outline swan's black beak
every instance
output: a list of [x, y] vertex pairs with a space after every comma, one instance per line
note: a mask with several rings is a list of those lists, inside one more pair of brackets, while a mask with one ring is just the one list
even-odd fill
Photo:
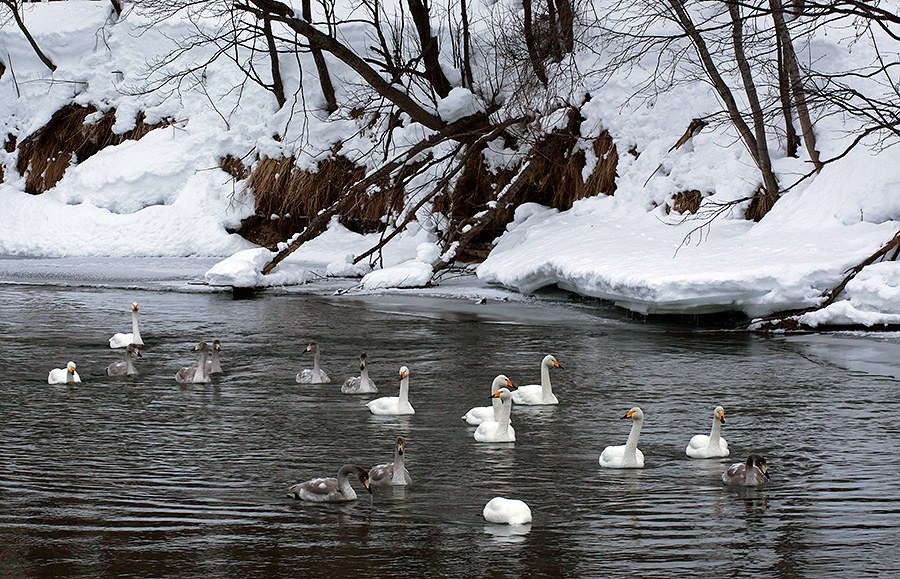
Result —
[[372, 489], [371, 489], [368, 477], [365, 477], [362, 481], [366, 489], [369, 493], [370, 494], [372, 494]]
[[137, 357], [143, 357], [141, 351], [137, 349], [135, 351], [137, 355]]
[[721, 424], [723, 425], [725, 424], [725, 420], [724, 416], [720, 416], [719, 419]]

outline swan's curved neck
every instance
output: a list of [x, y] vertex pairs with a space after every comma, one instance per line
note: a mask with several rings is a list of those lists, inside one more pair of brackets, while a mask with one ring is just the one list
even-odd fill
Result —
[[74, 383], [74, 374], [73, 372], [69, 372], [68, 369], [65, 370], [66, 374], [66, 378], [65, 382], [68, 383]]
[[399, 394], [399, 406], [403, 407], [408, 404], [408, 392], [409, 380], [408, 375], [401, 380]]
[[350, 484], [349, 479], [349, 472], [343, 472], [339, 474], [338, 479], [339, 487], [341, 494], [346, 498], [355, 499], [357, 496], [355, 491]]
[[194, 374], [193, 381], [196, 382], [204, 382], [206, 375], [206, 365], [208, 357], [208, 351], [202, 350], [200, 353], [198, 364]]
[[[496, 398], [492, 398], [493, 417], [493, 421], [499, 422], [502, 408], [502, 400], [498, 397]], [[492, 385], [492, 395], [496, 393], [499, 389], [499, 387], [495, 388]]]
[[138, 317], [138, 311], [132, 311], [132, 331], [133, 335], [132, 342], [139, 345], [143, 344], [140, 334], [139, 330]]
[[545, 364], [541, 364], [541, 375], [542, 397], [546, 399], [552, 396], [552, 389], [550, 377], [550, 372], [549, 365]]
[[501, 408], [498, 420], [498, 434], [502, 433], [505, 434], [508, 430], [510, 422], [510, 417], [512, 401], [511, 398], [501, 402]]
[[315, 379], [321, 379], [321, 375], [319, 355], [319, 349], [315, 348], [313, 352], [313, 375]]
[[625, 446], [624, 456], [627, 461], [630, 458], [635, 461], [636, 457], [636, 452], [639, 436], [642, 426], [643, 419], [638, 419], [633, 422], [632, 427]]
[[393, 464], [393, 469], [392, 484], [405, 484], [405, 467], [403, 455], [396, 448], [395, 452], [395, 456]]
[[130, 374], [136, 372], [133, 364], [133, 353], [126, 351], [125, 360], [125, 368], [126, 374]]
[[368, 375], [367, 365], [361, 369], [360, 380], [361, 386], [368, 387], [372, 383]]
[[721, 428], [721, 424], [719, 420], [714, 416], [711, 431], [709, 437], [709, 447], [717, 447], [720, 443]]

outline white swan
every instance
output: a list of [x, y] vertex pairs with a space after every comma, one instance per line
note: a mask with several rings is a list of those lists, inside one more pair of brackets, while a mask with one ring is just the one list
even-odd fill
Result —
[[395, 445], [394, 462], [377, 465], [371, 468], [368, 473], [370, 486], [378, 487], [405, 486], [412, 484], [412, 481], [408, 471], [405, 467], [405, 439], [398, 436]]
[[356, 500], [357, 496], [348, 479], [351, 474], [355, 474], [365, 488], [371, 493], [367, 471], [356, 465], [348, 464], [340, 468], [336, 478], [319, 478], [296, 484], [289, 488], [288, 495], [296, 499], [317, 502], [343, 502]]
[[222, 348], [220, 340], [214, 340], [212, 348], [212, 353], [211, 360], [207, 361], [206, 366], [206, 373], [211, 375], [214, 374], [222, 374], [223, 370], [221, 366], [220, 357], [220, 352]]
[[484, 421], [479, 425], [474, 434], [475, 441], [484, 442], [515, 442], [516, 438], [514, 429], [510, 423], [510, 415], [512, 403], [511, 392], [506, 388], [502, 388], [491, 396], [494, 398], [500, 398], [502, 405], [497, 421]]
[[506, 386], [510, 388], [514, 387], [509, 378], [502, 374], [494, 378], [491, 387], [492, 405], [483, 407], [475, 407], [469, 410], [462, 418], [470, 425], [476, 426], [485, 421], [491, 420], [495, 421], [499, 421], [499, 414], [502, 404], [499, 398], [492, 397], [501, 387]]
[[721, 435], [721, 426], [725, 423], [723, 407], [717, 406], [714, 410], [712, 427], [709, 435], [694, 435], [690, 440], [685, 453], [692, 458], [704, 458], [727, 457], [730, 453], [727, 442]]
[[109, 376], [121, 376], [125, 375], [129, 376], [138, 374], [138, 372], [134, 365], [134, 361], [139, 357], [143, 357], [140, 351], [134, 344], [130, 344], [127, 348], [125, 355], [124, 361], [111, 363], [106, 369], [106, 374]]
[[59, 368], [53, 369], [49, 372], [48, 379], [48, 384], [76, 383], [80, 383], [81, 379], [76, 371], [76, 364], [70, 360], [64, 369]]
[[206, 369], [209, 348], [207, 342], [200, 342], [191, 350], [199, 353], [199, 360], [187, 367], [183, 367], [176, 372], [175, 380], [179, 383], [208, 383], [211, 381]]
[[137, 302], [133, 302], [132, 307], [132, 333], [115, 333], [109, 340], [110, 349], [126, 348], [130, 344], [135, 344], [137, 347], [145, 345], [141, 338], [138, 323], [138, 313], [139, 307]]
[[512, 393], [514, 403], [522, 405], [554, 405], [558, 404], [558, 399], [553, 393], [550, 378], [550, 367], [561, 368], [561, 366], [553, 355], [548, 355], [543, 358], [541, 365], [541, 384], [520, 386], [517, 390]]
[[352, 394], [378, 393], [378, 389], [374, 383], [369, 377], [367, 367], [367, 355], [364, 353], [359, 356], [360, 364], [360, 376], [347, 378], [341, 388], [341, 393]]
[[501, 524], [520, 525], [527, 524], [532, 522], [532, 514], [528, 505], [524, 501], [513, 499], [507, 499], [503, 497], [495, 497], [486, 504], [483, 510], [483, 516], [488, 522]]
[[765, 484], [770, 477], [765, 460], [761, 455], [752, 454], [747, 457], [746, 463], [735, 463], [724, 472], [722, 476], [722, 481], [725, 486], [761, 486]]
[[607, 446], [602, 452], [599, 459], [600, 466], [610, 468], [643, 468], [644, 464], [644, 457], [642, 452], [637, 448], [638, 440], [642, 425], [644, 416], [642, 410], [638, 407], [634, 407], [627, 412], [622, 418], [632, 418], [633, 424], [629, 435], [625, 445], [613, 446]]
[[408, 401], [409, 375], [409, 370], [406, 366], [402, 366], [399, 371], [400, 381], [399, 397], [380, 397], [365, 404], [374, 415], [405, 415], [414, 414], [415, 411]]
[[296, 383], [314, 384], [329, 383], [332, 382], [325, 371], [320, 368], [320, 348], [318, 342], [312, 341], [301, 354], [308, 352], [313, 352], [313, 369], [304, 369], [296, 375]]

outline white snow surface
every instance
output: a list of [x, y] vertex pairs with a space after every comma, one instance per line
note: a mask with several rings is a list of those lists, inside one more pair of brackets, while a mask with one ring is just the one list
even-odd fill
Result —
[[[325, 233], [308, 243], [264, 277], [259, 270], [274, 254], [228, 232], [254, 211], [253, 199], [217, 165], [224, 154], [296, 155], [299, 168], [311, 168], [341, 142], [341, 152], [366, 167], [375, 165], [380, 150], [355, 121], [326, 114], [315, 82], [304, 83], [305, 111], [279, 110], [271, 94], [250, 82], [235, 92], [244, 75], [225, 58], [211, 64], [203, 77], [188, 77], [178, 91], [140, 92], [148, 60], [174, 48], [172, 41], [191, 32], [187, 20], [175, 18], [149, 28], [137, 9], [113, 25], [108, 2], [73, 1], [25, 4], [25, 20], [34, 36], [59, 67], [53, 74], [43, 66], [9, 18], [0, 27], [0, 57], [14, 65], [17, 83], [8, 69], [0, 81], [0, 140], [12, 133], [21, 140], [45, 124], [59, 107], [72, 102], [117, 110], [115, 131], [127, 131], [141, 111], [151, 123], [169, 117], [175, 124], [105, 150], [70, 167], [58, 186], [40, 195], [29, 195], [15, 169], [16, 154], [0, 150], [6, 181], [0, 184], [0, 255], [48, 258], [217, 256], [225, 258], [205, 273], [210, 285], [263, 286], [303, 284], [320, 276], [363, 276], [359, 287], [368, 290], [426, 285], [438, 256], [435, 232], [439, 217], [423, 207], [416, 222], [373, 257], [353, 265], [353, 258], [378, 243], [379, 234], [359, 235], [333, 221]], [[589, 140], [606, 129], [614, 139], [619, 153], [615, 196], [585, 198], [565, 212], [532, 204], [521, 205], [486, 261], [477, 268], [479, 281], [527, 293], [555, 285], [644, 313], [698, 313], [737, 310], [752, 316], [820, 303], [822, 292], [837, 284], [845, 272], [890, 240], [900, 225], [900, 147], [861, 146], [787, 192], [759, 224], [742, 219], [743, 202], [709, 223], [704, 219], [724, 203], [748, 197], [759, 183], [759, 172], [731, 129], [709, 126], [680, 149], [668, 151], [692, 119], [718, 111], [722, 107], [706, 82], [683, 83], [648, 100], [630, 98], [647, 77], [639, 66], [596, 87], [588, 75], [570, 102], [592, 95], [581, 108], [587, 176], [596, 158]], [[800, 318], [808, 325], [900, 323], [900, 271], [894, 262], [867, 266], [849, 285], [838, 302]], [[848, 67], [873, 57], [862, 43], [846, 42], [848, 33], [833, 27], [815, 38], [816, 58]], [[451, 121], [485, 110], [480, 98], [459, 86], [433, 104], [441, 119]], [[850, 136], [839, 116], [819, 118], [816, 127], [823, 158], [839, 155]], [[705, 197], [698, 217], [665, 213], [675, 191], [700, 190]], [[808, 158], [792, 159], [773, 149], [774, 166], [782, 183], [792, 183], [809, 169]], [[423, 126], [410, 122], [393, 129], [394, 154], [430, 133]], [[409, 183], [406, 204], [413, 205], [445, 167], [439, 165]], [[355, 72], [328, 56], [338, 91], [359, 89]], [[497, 140], [486, 155], [492, 168], [507, 166], [521, 156]], [[555, 99], [536, 99], [528, 105], [545, 108], [542, 122], [547, 128], [566, 123], [567, 115], [547, 109]], [[292, 95], [301, 81], [292, 56], [283, 58], [286, 89]], [[341, 39], [362, 46], [369, 41], [361, 24], [342, 27]], [[576, 54], [578, 68], [589, 71], [597, 54], [588, 51]], [[485, 2], [473, 8], [487, 13], [508, 8], [509, 2]], [[205, 54], [191, 52], [170, 66], [200, 63]], [[303, 68], [314, 70], [309, 55], [302, 54]]]

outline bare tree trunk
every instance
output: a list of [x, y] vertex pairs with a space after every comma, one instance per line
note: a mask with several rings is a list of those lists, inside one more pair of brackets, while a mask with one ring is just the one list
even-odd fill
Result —
[[796, 157], [799, 144], [800, 141], [793, 123], [792, 107], [790, 96], [790, 87], [787, 69], [784, 62], [783, 53], [783, 49], [780, 36], [776, 35], [776, 46], [780, 102], [785, 125], [786, 147], [786, 154], [790, 157]]
[[714, 87], [725, 105], [730, 119], [757, 165], [760, 169], [767, 192], [777, 196], [778, 192], [777, 182], [769, 164], [768, 171], [763, 169], [763, 163], [758, 157], [759, 147], [753, 133], [743, 118], [732, 93], [720, 74], [705, 42], [684, 7], [684, 0], [669, 0], [680, 26], [688, 36], [696, 49], [702, 65]]
[[473, 75], [471, 65], [470, 42], [471, 42], [468, 18], [467, 0], [460, 0], [460, 5], [462, 24], [462, 29], [463, 75], [463, 86], [471, 89], [474, 85]]
[[536, 76], [546, 88], [548, 80], [543, 64], [538, 53], [533, 28], [532, 5], [532, 0], [522, 0], [524, 19], [524, 37], [529, 57]]
[[560, 39], [561, 34], [560, 33], [554, 0], [546, 0], [547, 4], [548, 14], [547, 14], [550, 39], [550, 47], [552, 60], [557, 63], [561, 60]]
[[750, 107], [755, 136], [756, 148], [756, 159], [762, 173], [767, 194], [771, 196], [773, 201], [778, 199], [779, 194], [778, 187], [771, 164], [762, 109], [743, 44], [743, 24], [739, 6], [735, 1], [731, 0], [727, 4], [732, 23], [732, 39], [736, 60]]
[[450, 83], [440, 66], [439, 57], [439, 46], [436, 38], [432, 33], [430, 23], [430, 15], [427, 0], [408, 0], [411, 15], [417, 31], [420, 43], [423, 62], [425, 69], [425, 75], [437, 94], [442, 98], [447, 96], [451, 88]]
[[321, 32], [306, 21], [295, 17], [292, 9], [278, 0], [249, 0], [253, 5], [237, 3], [236, 7], [254, 13], [261, 19], [265, 14], [273, 19], [284, 23], [293, 30], [306, 38], [311, 47], [317, 47], [332, 54], [361, 76], [373, 90], [408, 114], [412, 120], [434, 130], [439, 130], [447, 125], [440, 118], [420, 105], [411, 97], [383, 79], [381, 75], [345, 45], [334, 38]]
[[272, 29], [270, 18], [263, 17], [263, 30], [267, 43], [270, 60], [272, 80], [272, 91], [280, 108], [284, 106], [286, 102], [283, 83], [280, 71], [279, 57]]
[[123, 5], [122, 0], [110, 0], [115, 14], [117, 18], [121, 16], [123, 9]]
[[782, 0], [769, 0], [775, 26], [776, 33], [780, 39], [784, 53], [784, 57], [790, 80], [791, 87], [805, 146], [816, 171], [820, 172], [823, 166], [816, 148], [816, 139], [813, 126], [807, 106], [805, 94], [802, 84], [797, 58], [793, 46], [789, 31], [785, 23]]
[[16, 23], [19, 28], [25, 36], [34, 51], [39, 58], [50, 70], [55, 72], [57, 67], [47, 55], [41, 50], [36, 41], [27, 29], [16, 8], [16, 4], [14, 0], [0, 0], [0, 2], [10, 8]]
[[571, 53], [574, 49], [574, 14], [571, 0], [556, 0], [559, 26], [562, 42], [561, 47], [565, 53]]
[[[326, 104], [326, 113], [331, 114], [338, 109], [334, 88], [330, 76], [324, 56], [320, 48], [311, 46], [311, 51], [319, 78], [320, 84]], [[312, 21], [312, 13], [310, 0], [303, 0], [302, 5], [302, 11], [303, 17], [310, 25]]]

